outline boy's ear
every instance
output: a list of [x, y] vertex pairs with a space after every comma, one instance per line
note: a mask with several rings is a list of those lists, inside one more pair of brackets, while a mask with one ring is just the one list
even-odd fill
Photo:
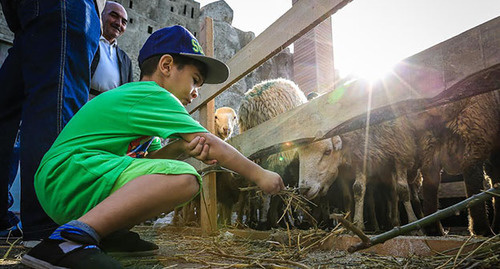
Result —
[[167, 76], [168, 76], [170, 72], [173, 67], [173, 59], [171, 55], [167, 54], [164, 54], [160, 59], [158, 63], [157, 69], [163, 74]]

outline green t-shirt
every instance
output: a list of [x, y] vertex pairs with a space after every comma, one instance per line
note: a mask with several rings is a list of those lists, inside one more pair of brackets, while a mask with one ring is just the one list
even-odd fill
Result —
[[[187, 133], [208, 132], [200, 124], [191, 117], [178, 99], [169, 92], [159, 86], [153, 81], [129, 83], [100, 95], [83, 106], [68, 123], [44, 157], [35, 176], [35, 190], [42, 206], [46, 210], [61, 207], [67, 209], [85, 207], [84, 213], [92, 208], [108, 196], [117, 178], [131, 162], [133, 158], [142, 156], [145, 151], [144, 143], [150, 144], [150, 150], [156, 150], [161, 146], [157, 138], [180, 137], [175, 134]], [[89, 203], [81, 206], [77, 201], [81, 201], [83, 196]]]

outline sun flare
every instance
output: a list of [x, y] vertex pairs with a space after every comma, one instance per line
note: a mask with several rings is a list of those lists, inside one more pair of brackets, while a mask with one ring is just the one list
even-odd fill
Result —
[[395, 64], [390, 63], [374, 62], [368, 62], [365, 64], [361, 65], [354, 68], [352, 72], [353, 75], [362, 79], [366, 79], [370, 81], [375, 81], [380, 80], [387, 76], [392, 70]]

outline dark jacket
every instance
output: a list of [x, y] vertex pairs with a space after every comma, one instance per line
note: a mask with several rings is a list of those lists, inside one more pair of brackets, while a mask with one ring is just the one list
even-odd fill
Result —
[[[132, 64], [130, 59], [126, 53], [117, 46], [117, 50], [116, 51], [118, 55], [118, 60], [120, 72], [120, 85], [133, 81], [133, 79]], [[91, 66], [91, 76], [92, 78], [94, 74], [100, 59], [100, 48], [98, 47], [97, 51], [94, 56]]]

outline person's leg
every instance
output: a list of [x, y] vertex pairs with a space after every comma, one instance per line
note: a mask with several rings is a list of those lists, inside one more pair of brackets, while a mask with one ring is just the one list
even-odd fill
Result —
[[154, 174], [139, 177], [129, 182], [115, 192], [79, 219], [93, 228], [102, 237], [117, 230], [131, 227], [141, 222], [163, 213], [170, 212], [177, 206], [190, 200], [198, 192], [200, 187], [197, 178], [193, 175], [168, 175]]
[[[197, 176], [189, 174], [172, 175], [158, 174], [149, 174], [133, 179], [117, 190], [76, 221], [72, 221], [59, 227], [49, 238], [45, 239], [23, 257], [22, 262], [29, 266], [48, 265], [75, 268], [91, 268], [87, 262], [95, 257], [103, 264], [98, 268], [117, 268], [113, 259], [99, 252], [95, 252], [99, 239], [118, 230], [128, 228], [163, 212], [169, 212], [175, 207], [188, 201], [199, 192], [200, 188]], [[89, 249], [95, 251], [89, 254]], [[86, 255], [86, 258], [78, 257]]]
[[[22, 189], [21, 216], [24, 229], [24, 240], [38, 240], [50, 234], [57, 226], [45, 213], [37, 200], [33, 185], [35, 173], [44, 154], [50, 147], [59, 133], [68, 121], [87, 100], [90, 77], [90, 63], [97, 47], [100, 29], [99, 20], [92, 0], [65, 1], [55, 0], [38, 1], [34, 0], [18, 2], [23, 13], [33, 12], [37, 13], [32, 16], [25, 14], [31, 20], [23, 24], [22, 44], [23, 54], [22, 62], [26, 93], [26, 99], [23, 107], [21, 133], [21, 175]], [[29, 5], [36, 5], [36, 9], [30, 9]]]
[[15, 39], [13, 47], [9, 49], [9, 53], [0, 69], [0, 83], [1, 87], [0, 110], [0, 197], [0, 230], [6, 229], [12, 227], [11, 217], [8, 210], [10, 206], [9, 201], [9, 167], [11, 163], [13, 148], [21, 116], [21, 109], [23, 98], [23, 79], [21, 75], [21, 65], [19, 48]]
[[7, 206], [8, 208], [6, 213], [0, 220], [0, 239], [8, 240], [18, 238], [22, 236], [22, 231], [19, 218], [17, 217], [15, 213], [10, 210], [14, 203], [14, 198], [11, 192], [11, 189], [18, 174], [19, 166], [19, 148], [20, 144], [17, 136], [10, 159], [10, 164], [8, 168], [8, 199]]

